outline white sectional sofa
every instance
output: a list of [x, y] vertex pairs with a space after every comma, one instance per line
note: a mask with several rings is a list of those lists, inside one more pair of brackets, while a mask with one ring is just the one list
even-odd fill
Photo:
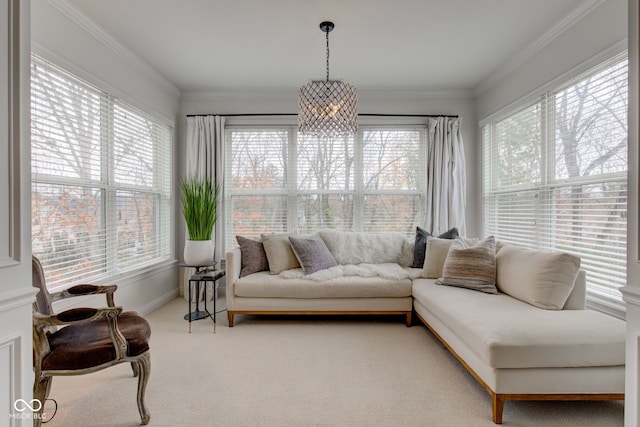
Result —
[[[416, 254], [414, 242], [394, 233], [376, 234], [321, 231], [310, 244], [326, 246], [336, 264], [305, 275], [304, 268], [281, 264], [274, 271], [240, 272], [245, 267], [239, 247], [227, 253], [227, 298], [229, 326], [233, 326], [234, 314], [404, 314], [407, 326], [411, 325], [412, 311], [492, 396], [493, 422], [501, 424], [504, 402], [508, 400], [624, 400], [625, 326], [624, 321], [585, 308], [586, 295], [585, 272], [579, 269], [579, 259], [566, 254], [546, 253], [500, 244], [488, 239], [482, 242], [459, 238], [455, 240], [429, 239], [426, 248], [426, 259], [422, 269], [410, 267]], [[269, 236], [263, 236], [265, 252], [271, 244]], [[487, 269], [476, 268], [484, 262], [495, 263]], [[470, 276], [458, 272], [455, 268], [468, 270]]]

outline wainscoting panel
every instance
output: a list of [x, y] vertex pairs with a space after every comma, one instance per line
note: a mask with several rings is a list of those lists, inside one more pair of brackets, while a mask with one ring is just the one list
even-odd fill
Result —
[[32, 353], [32, 329], [31, 325], [32, 315], [31, 308], [35, 293], [35, 287], [28, 288], [0, 294], [0, 426], [29, 426], [33, 424], [32, 413], [18, 403], [19, 410], [15, 409], [16, 401], [21, 398], [26, 402], [31, 402], [33, 382]]
[[0, 391], [0, 402], [4, 402], [8, 406], [5, 411], [1, 411], [3, 415], [8, 416], [9, 425], [15, 425], [15, 411], [13, 404], [17, 398], [17, 394], [15, 388], [15, 374], [18, 370], [15, 362], [19, 359], [20, 337], [5, 338], [0, 341], [0, 376], [10, 379]]

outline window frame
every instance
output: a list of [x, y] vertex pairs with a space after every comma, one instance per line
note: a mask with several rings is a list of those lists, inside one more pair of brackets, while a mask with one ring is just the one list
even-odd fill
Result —
[[[287, 230], [281, 232], [297, 233], [299, 229], [297, 204], [299, 196], [312, 195], [351, 195], [353, 199], [353, 226], [351, 231], [364, 231], [364, 218], [365, 200], [366, 196], [387, 195], [407, 195], [419, 197], [419, 210], [416, 214], [415, 225], [421, 224], [426, 216], [424, 204], [426, 193], [426, 173], [420, 173], [418, 188], [413, 190], [365, 189], [364, 180], [364, 165], [363, 136], [366, 131], [386, 130], [395, 131], [417, 131], [419, 135], [419, 158], [421, 162], [420, 171], [426, 169], [427, 135], [426, 125], [413, 123], [397, 123], [392, 124], [361, 124], [353, 138], [353, 156], [354, 160], [353, 183], [353, 190], [311, 189], [302, 189], [298, 188], [297, 126], [290, 124], [273, 125], [269, 124], [228, 124], [225, 128], [225, 176], [224, 204], [225, 208], [225, 242], [226, 250], [236, 246], [233, 224], [233, 204], [231, 200], [234, 196], [247, 195], [281, 196], [287, 199]], [[233, 178], [228, 164], [232, 154], [231, 142], [229, 133], [236, 131], [257, 130], [274, 131], [278, 130], [287, 131], [288, 139], [287, 181], [283, 190], [234, 190], [232, 186]], [[414, 229], [406, 237], [412, 237], [416, 234]]]
[[[488, 211], [490, 203], [497, 204], [496, 197], [503, 195], [514, 195], [530, 192], [536, 193], [536, 207], [534, 212], [537, 219], [554, 218], [558, 209], [553, 199], [558, 190], [565, 188], [580, 187], [599, 184], [618, 183], [627, 186], [628, 158], [626, 171], [592, 175], [560, 178], [556, 176], [556, 153], [557, 135], [555, 109], [556, 95], [591, 76], [614, 67], [616, 64], [629, 59], [626, 50], [615, 52], [608, 52], [604, 55], [598, 55], [595, 59], [571, 72], [549, 83], [535, 92], [510, 105], [479, 123], [479, 132], [482, 142], [482, 205], [483, 229], [485, 234], [497, 231], [488, 227], [489, 221], [497, 219], [499, 214], [494, 213], [491, 219]], [[497, 124], [537, 104], [542, 108], [540, 121], [541, 129], [540, 141], [541, 147], [541, 174], [539, 183], [530, 183], [499, 186], [498, 181], [498, 157], [495, 137]], [[607, 293], [597, 289], [599, 284], [589, 285], [589, 273], [587, 273], [587, 307], [624, 319], [625, 311], [622, 295], [617, 298], [606, 297]], [[545, 233], [535, 232], [537, 237], [534, 244], [528, 246], [554, 250], [558, 244], [553, 235], [558, 230], [554, 227], [549, 227]], [[626, 253], [623, 260], [626, 266]], [[613, 285], [608, 290], [614, 290]], [[626, 231], [624, 235], [626, 241]]]
[[[101, 194], [99, 210], [103, 220], [100, 228], [102, 236], [97, 238], [104, 246], [100, 272], [62, 281], [46, 280], [49, 290], [61, 290], [79, 283], [104, 283], [115, 278], [131, 278], [148, 271], [174, 258], [174, 239], [173, 148], [174, 128], [171, 122], [136, 106], [67, 69], [58, 65], [42, 56], [31, 52], [31, 67], [43, 67], [45, 73], [50, 72], [62, 77], [71, 85], [77, 86], [97, 97], [100, 105], [98, 121], [100, 130], [97, 147], [100, 152], [98, 177], [61, 176], [50, 173], [42, 173], [32, 166], [31, 175], [32, 196], [38, 184], [62, 189], [70, 187], [85, 188]], [[145, 252], [145, 258], [126, 265], [118, 255], [118, 236], [122, 229], [118, 222], [118, 200], [130, 194], [152, 198], [153, 214], [152, 224], [154, 245], [150, 250]], [[132, 114], [147, 127], [153, 167], [149, 175], [153, 176], [151, 185], [119, 181], [116, 177], [116, 135], [125, 133], [125, 137], [135, 137], [136, 125], [115, 117], [119, 114]], [[117, 123], [126, 127], [116, 130]], [[35, 97], [32, 84], [31, 98]], [[43, 262], [46, 273], [48, 266]]]

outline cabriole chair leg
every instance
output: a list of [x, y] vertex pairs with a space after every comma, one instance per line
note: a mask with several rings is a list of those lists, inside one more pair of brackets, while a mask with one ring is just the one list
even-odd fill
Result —
[[144, 398], [147, 384], [150, 374], [150, 354], [148, 351], [140, 356], [137, 362], [138, 378], [137, 401], [139, 411], [141, 419], [141, 424], [144, 425], [148, 424], [150, 420], [150, 415], [145, 405]]
[[34, 398], [40, 402], [40, 409], [34, 413], [33, 427], [40, 427], [42, 422], [42, 417], [44, 408], [44, 404], [48, 396], [52, 380], [52, 377], [42, 377], [35, 382], [33, 394], [34, 394]]

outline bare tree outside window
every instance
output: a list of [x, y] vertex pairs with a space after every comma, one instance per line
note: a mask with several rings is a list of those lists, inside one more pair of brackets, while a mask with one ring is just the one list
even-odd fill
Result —
[[[227, 245], [232, 248], [236, 235], [258, 237], [261, 233], [286, 232], [310, 233], [325, 228], [358, 231], [399, 231], [409, 236], [414, 234], [420, 213], [422, 197], [425, 187], [424, 178], [426, 133], [423, 127], [373, 128], [361, 127], [356, 137], [322, 138], [300, 135], [292, 128], [259, 128], [230, 126], [226, 133], [227, 155], [227, 172], [231, 179], [227, 184], [227, 197], [232, 205], [227, 222]], [[295, 152], [295, 158], [288, 157]]]

